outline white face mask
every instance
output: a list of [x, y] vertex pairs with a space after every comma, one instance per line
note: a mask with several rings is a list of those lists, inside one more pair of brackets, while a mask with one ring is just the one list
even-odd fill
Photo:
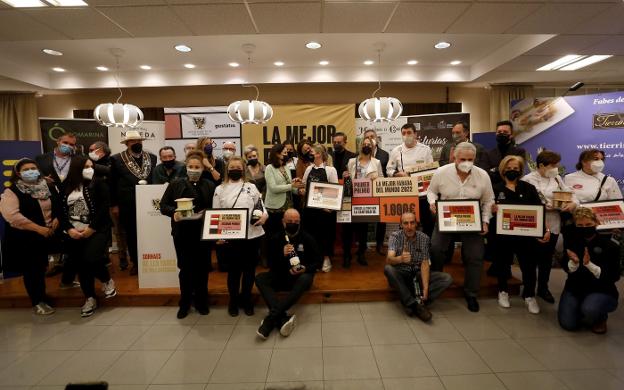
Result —
[[187, 175], [191, 181], [197, 181], [200, 177], [203, 171], [203, 170], [199, 169], [201, 170], [189, 169], [187, 167]]
[[225, 159], [228, 159], [233, 156], [234, 153], [230, 150], [223, 150], [223, 152], [222, 154]]
[[83, 168], [82, 174], [83, 178], [87, 180], [91, 180], [93, 178], [94, 174], [94, 169], [92, 168], [85, 168], [84, 170]]
[[457, 165], [457, 169], [458, 169], [463, 172], [466, 173], [470, 172], [471, 168], [472, 168], [474, 163], [471, 161], [464, 161], [458, 164]]
[[94, 161], [98, 161], [100, 158], [96, 151], [91, 151], [93, 152], [89, 152], [89, 158]]
[[548, 178], [556, 178], [560, 170], [556, 167], [553, 168], [547, 169], [544, 174], [545, 177]]
[[402, 137], [403, 142], [408, 146], [410, 146], [414, 145], [415, 141], [415, 136], [413, 135], [407, 135]]
[[591, 162], [591, 168], [592, 172], [597, 173], [599, 173], [603, 171], [605, 165], [603, 160], [596, 160]]

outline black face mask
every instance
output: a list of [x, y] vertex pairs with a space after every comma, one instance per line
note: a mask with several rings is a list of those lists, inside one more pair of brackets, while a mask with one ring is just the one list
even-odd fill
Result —
[[340, 153], [344, 152], [344, 146], [340, 144], [337, 144], [333, 146], [333, 148], [336, 153]]
[[142, 150], [142, 145], [141, 143], [132, 144], [130, 148], [132, 152], [136, 154], [141, 153], [143, 149]]
[[287, 155], [287, 160], [289, 160], [293, 159], [295, 154], [293, 153], [295, 152], [289, 151]]
[[175, 166], [176, 162], [175, 160], [170, 160], [168, 161], [164, 161], [163, 163], [164, 167], [168, 169], [172, 169]]
[[234, 169], [236, 170], [228, 170], [228, 177], [231, 179], [236, 181], [237, 180], [241, 179], [242, 175], [242, 170]]
[[592, 226], [588, 227], [576, 227], [576, 229], [583, 238], [588, 239], [589, 239], [596, 235], [596, 226]]
[[506, 145], [508, 144], [510, 140], [510, 136], [506, 134], [497, 134], [496, 137], [496, 141], [498, 145]]
[[299, 224], [297, 223], [286, 223], [285, 230], [288, 234], [289, 235], [293, 236], [297, 234], [299, 230]]
[[509, 171], [505, 171], [504, 174], [505, 178], [506, 178], [511, 181], [515, 181], [517, 179], [521, 176], [521, 173], [519, 171], [513, 170], [507, 170]]
[[258, 163], [258, 159], [249, 159], [247, 162], [248, 165], [253, 166], [255, 167]]
[[362, 147], [362, 153], [366, 155], [368, 155], [372, 153], [372, 148], [369, 146], [366, 146]]
[[209, 144], [204, 146], [204, 150], [205, 154], [209, 156], [212, 155], [212, 149], [213, 149], [211, 144]]
[[309, 152], [305, 155], [305, 159], [309, 162], [314, 162], [314, 157], [313, 153]]

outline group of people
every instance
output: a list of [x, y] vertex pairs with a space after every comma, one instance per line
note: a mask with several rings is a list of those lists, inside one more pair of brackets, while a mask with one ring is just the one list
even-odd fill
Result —
[[[256, 333], [264, 339], [276, 328], [285, 337], [291, 333], [297, 320], [287, 312], [312, 285], [316, 271], [331, 272], [337, 228], [335, 211], [304, 207], [310, 182], [351, 183], [351, 179], [407, 176], [423, 164], [434, 162], [431, 149], [420, 141], [413, 123], [401, 128], [403, 142], [389, 153], [381, 149], [375, 130], [366, 130], [356, 152], [347, 151], [347, 136], [339, 131], [332, 136], [332, 150], [304, 139], [296, 145], [289, 141], [272, 146], [265, 166], [255, 146], [246, 146], [240, 158], [233, 143], [223, 143], [221, 157], [214, 156], [215, 142], [207, 137], [185, 146], [185, 161], [177, 161], [174, 148], [166, 146], [159, 150], [160, 165], [156, 156], [142, 149], [142, 137], [137, 131], [126, 131], [124, 152], [112, 155], [108, 146], [98, 141], [89, 147], [89, 157], [74, 155], [76, 137], [70, 134], [62, 135], [55, 150], [34, 160], [22, 159], [15, 166], [10, 188], [1, 196], [0, 211], [10, 225], [7, 232], [20, 259], [25, 284], [37, 315], [53, 313], [45, 294], [45, 274], [48, 253], [60, 242], [66, 258], [62, 284], [71, 286], [76, 271], [86, 298], [81, 315], [92, 315], [97, 305], [94, 289], [95, 277], [103, 283], [104, 297], [113, 297], [117, 292], [106, 267], [112, 226], [118, 248], [122, 270], [132, 263], [131, 273], [136, 273], [137, 255], [135, 186], [145, 184], [169, 183], [159, 205], [162, 214], [170, 217], [179, 270], [180, 294], [178, 318], [185, 318], [193, 305], [200, 314], [208, 314], [208, 277], [214, 248], [219, 270], [227, 272], [228, 311], [231, 316], [255, 314], [252, 293], [254, 282], [270, 309]], [[548, 286], [555, 246], [560, 235], [565, 239], [564, 269], [570, 274], [558, 308], [561, 327], [575, 330], [584, 318], [597, 333], [605, 332], [607, 313], [616, 309], [618, 296], [614, 284], [619, 275], [619, 249], [607, 234], [596, 232], [597, 218], [582, 203], [623, 198], [614, 179], [603, 174], [604, 153], [595, 149], [582, 152], [576, 173], [559, 177], [560, 156], [553, 151], [543, 150], [536, 158], [537, 170], [524, 175], [525, 151], [514, 143], [512, 122], [498, 122], [496, 132], [497, 146], [490, 151], [470, 141], [468, 124], [459, 122], [452, 128], [452, 140], [443, 147], [439, 167], [432, 178], [426, 197], [420, 197], [419, 221], [412, 212], [401, 215], [400, 229], [389, 236], [384, 273], [408, 311], [424, 321], [432, 319], [428, 306], [454, 282], [443, 270], [452, 258], [456, 243], [461, 241], [461, 255], [465, 270], [464, 294], [469, 311], [479, 311], [478, 297], [487, 243], [491, 274], [497, 277], [499, 289], [498, 300], [500, 307], [511, 307], [507, 282], [515, 256], [522, 272], [522, 295], [529, 313], [540, 313], [536, 296], [549, 303], [556, 302]], [[211, 208], [245, 208], [249, 210], [248, 237], [243, 245], [237, 240], [201, 241], [202, 219], [184, 218], [175, 205], [178, 198], [192, 198], [196, 214]], [[535, 238], [495, 235], [497, 204], [546, 205], [546, 229], [543, 237]], [[479, 199], [484, 229], [479, 233], [451, 233], [440, 231], [435, 218], [437, 200]], [[366, 267], [368, 223], [340, 224], [344, 267], [351, 267], [353, 236], [358, 241], [357, 262]], [[383, 253], [386, 225], [378, 222], [375, 231], [377, 252]], [[554, 204], [554, 191], [573, 190], [572, 200], [562, 206]], [[256, 275], [256, 267], [264, 259], [270, 271]], [[278, 298], [277, 291], [289, 292]]]

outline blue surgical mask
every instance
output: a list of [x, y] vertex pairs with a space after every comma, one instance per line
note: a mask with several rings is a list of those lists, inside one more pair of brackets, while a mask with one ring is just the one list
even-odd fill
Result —
[[37, 181], [40, 175], [40, 174], [39, 170], [33, 170], [32, 169], [21, 172], [21, 176], [22, 180], [29, 183], [33, 183]]
[[70, 155], [74, 153], [74, 148], [66, 144], [60, 144], [59, 146], [59, 150], [62, 154], [66, 155]]

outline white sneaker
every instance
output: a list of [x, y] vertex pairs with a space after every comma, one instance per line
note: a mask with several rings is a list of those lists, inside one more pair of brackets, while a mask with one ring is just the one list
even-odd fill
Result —
[[102, 289], [104, 292], [106, 300], [107, 299], [111, 298], [117, 295], [117, 293], [114, 280], [111, 278], [109, 281], [103, 284]]
[[504, 308], [510, 308], [509, 294], [506, 292], [502, 291], [498, 293], [498, 305]]
[[324, 272], [326, 273], [331, 271], [332, 267], [331, 261], [329, 257], [325, 257], [323, 263], [322, 268], [322, 272]]
[[533, 297], [528, 297], [526, 298], [525, 299], [525, 303], [529, 312], [532, 314], [538, 314], [540, 313], [540, 309], [538, 304], [535, 298]]
[[291, 334], [294, 329], [296, 325], [296, 315], [293, 314], [282, 326], [279, 331], [282, 336], [287, 337]]
[[96, 307], [97, 309], [97, 304], [95, 298], [91, 297], [89, 297], [84, 304], [81, 309], [81, 316], [84, 317], [88, 317], [94, 314]]
[[55, 313], [55, 309], [54, 309], [47, 304], [43, 302], [41, 302], [35, 306], [34, 305], [33, 310], [36, 315], [45, 316]]

